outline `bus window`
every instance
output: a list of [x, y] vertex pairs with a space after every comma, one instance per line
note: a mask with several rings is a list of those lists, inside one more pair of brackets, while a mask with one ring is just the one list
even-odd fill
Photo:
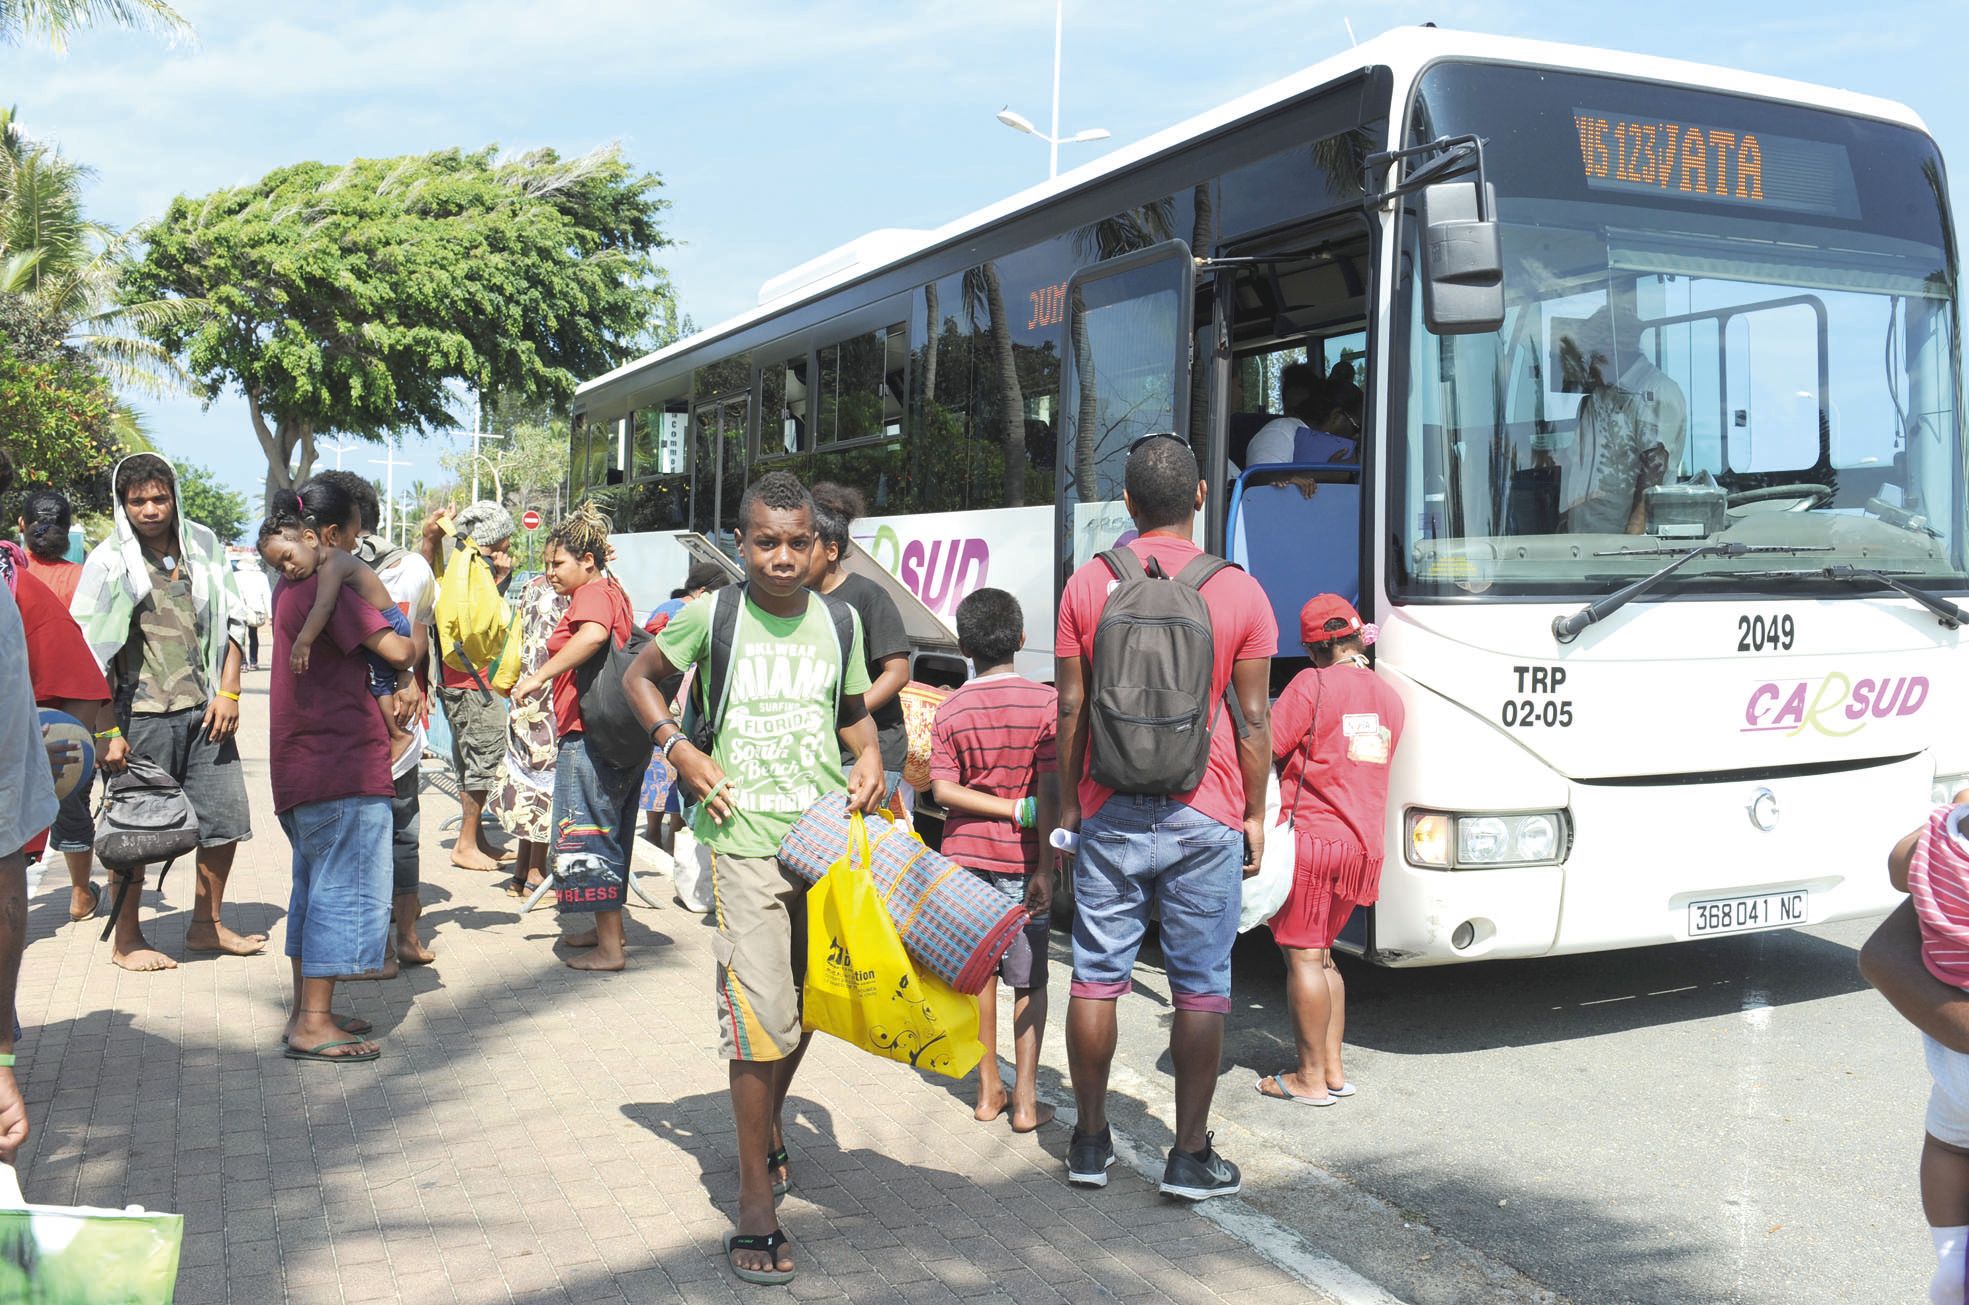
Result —
[[718, 406], [720, 426], [718, 440], [721, 456], [718, 496], [719, 511], [718, 528], [722, 535], [731, 536], [738, 524], [738, 509], [746, 482], [750, 459], [747, 453], [747, 433], [750, 399], [749, 392], [724, 399]]
[[761, 368], [759, 406], [761, 417], [759, 454], [763, 460], [785, 454], [797, 454], [810, 449], [808, 429], [810, 357], [803, 353]]
[[[861, 335], [821, 349], [818, 356], [818, 444], [822, 446], [881, 436], [887, 432], [899, 436], [902, 405], [901, 383], [906, 359], [905, 326], [896, 324], [879, 331]], [[895, 375], [896, 389], [890, 389], [890, 374]]]

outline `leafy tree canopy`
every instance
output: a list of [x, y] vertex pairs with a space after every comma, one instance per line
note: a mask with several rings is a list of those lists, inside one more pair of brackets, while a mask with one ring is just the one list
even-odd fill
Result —
[[177, 473], [179, 509], [184, 516], [213, 530], [221, 543], [237, 542], [249, 526], [249, 506], [245, 495], [224, 485], [210, 470], [197, 464], [179, 462], [174, 464]]
[[27, 358], [0, 341], [0, 432], [17, 468], [17, 489], [56, 487], [82, 507], [108, 505], [110, 468], [125, 449], [117, 431], [117, 406], [109, 385], [87, 360], [70, 350], [54, 348], [37, 358]]
[[128, 300], [205, 299], [212, 310], [201, 318], [156, 321], [145, 329], [213, 393], [236, 387], [246, 399], [269, 466], [269, 490], [287, 488], [313, 471], [316, 434], [333, 430], [377, 440], [392, 432], [451, 430], [457, 382], [499, 399], [566, 401], [578, 379], [608, 370], [641, 351], [675, 312], [669, 282], [650, 255], [670, 243], [660, 227], [660, 178], [633, 172], [612, 146], [569, 160], [547, 149], [501, 159], [493, 148], [281, 168], [252, 185], [175, 201], [147, 234], [146, 256], [123, 280]]

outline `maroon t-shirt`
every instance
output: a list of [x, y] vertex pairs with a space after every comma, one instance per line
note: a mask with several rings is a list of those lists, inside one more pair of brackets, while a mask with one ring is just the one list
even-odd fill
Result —
[[368, 692], [368, 673], [362, 642], [389, 623], [350, 586], [344, 586], [330, 620], [312, 648], [309, 669], [298, 677], [288, 668], [292, 644], [305, 623], [317, 592], [318, 576], [293, 584], [280, 584], [274, 598], [273, 660], [270, 687], [270, 770], [276, 811], [284, 812], [305, 804], [355, 796], [393, 796], [388, 734], [377, 702]]

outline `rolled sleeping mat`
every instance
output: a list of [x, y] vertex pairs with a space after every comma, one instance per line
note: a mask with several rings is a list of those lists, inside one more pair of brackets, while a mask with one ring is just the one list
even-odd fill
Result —
[[[962, 994], [977, 995], [992, 980], [1002, 957], [1025, 927], [1030, 915], [954, 862], [921, 844], [907, 829], [882, 816], [866, 816], [874, 882], [910, 956]], [[825, 796], [796, 822], [779, 847], [780, 860], [809, 884], [817, 883], [849, 849], [851, 823], [845, 793]]]

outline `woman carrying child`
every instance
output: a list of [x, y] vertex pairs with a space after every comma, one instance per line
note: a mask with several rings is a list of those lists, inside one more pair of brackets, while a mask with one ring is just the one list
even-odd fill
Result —
[[574, 671], [628, 641], [635, 619], [624, 588], [607, 571], [609, 521], [590, 503], [583, 503], [549, 535], [546, 554], [547, 574], [556, 592], [568, 596], [569, 604], [547, 639], [548, 660], [515, 684], [514, 697], [532, 693], [550, 683], [558, 741], [551, 819], [557, 899], [562, 912], [594, 914], [596, 943], [593, 951], [567, 961], [570, 968], [586, 971], [620, 971], [626, 966], [622, 913], [633, 848], [637, 797], [643, 772], [622, 770], [586, 746]]

